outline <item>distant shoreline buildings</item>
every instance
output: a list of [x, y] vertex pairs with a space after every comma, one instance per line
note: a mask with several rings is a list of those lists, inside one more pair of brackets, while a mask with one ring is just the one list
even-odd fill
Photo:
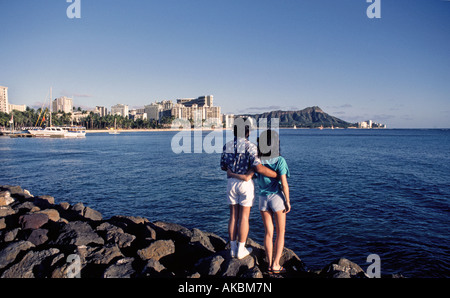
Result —
[[52, 110], [53, 112], [57, 112], [72, 113], [73, 111], [73, 100], [74, 99], [63, 96], [53, 100], [52, 105]]
[[9, 103], [8, 94], [8, 87], [0, 86], [0, 112], [9, 113], [14, 110], [20, 111], [22, 112], [26, 111], [26, 105], [18, 105]]
[[[213, 121], [213, 125], [222, 125], [222, 120], [221, 107], [213, 105], [213, 95], [205, 95], [194, 98], [184, 98], [176, 99], [176, 103], [170, 100], [156, 101], [141, 108], [129, 110], [128, 105], [118, 104], [111, 106], [110, 113], [112, 115], [117, 115], [135, 120], [139, 119], [146, 120], [154, 120], [159, 122], [164, 118], [179, 119], [202, 122], [208, 120]], [[102, 106], [97, 106], [93, 113], [105, 114], [106, 108]]]
[[385, 124], [378, 123], [374, 122], [371, 120], [366, 120], [368, 121], [358, 122], [358, 124], [357, 122], [358, 128], [363, 129], [382, 128], [387, 128], [387, 125]]
[[[144, 120], [152, 120], [163, 125], [169, 125], [173, 119], [178, 119], [187, 120], [194, 124], [199, 124], [207, 123], [207, 125], [220, 126], [227, 128], [231, 128], [234, 123], [235, 115], [231, 114], [221, 114], [221, 106], [214, 106], [214, 99], [213, 95], [205, 95], [195, 98], [179, 98], [174, 101], [170, 100], [155, 101], [140, 108], [135, 108], [130, 110], [128, 105], [119, 103], [110, 107], [109, 111], [105, 106], [96, 106], [91, 112], [101, 117], [105, 117], [109, 115], [118, 115], [135, 121], [139, 119]], [[82, 111], [79, 107], [76, 111], [72, 98], [62, 96], [51, 101], [53, 112], [70, 114], [72, 121], [80, 123], [87, 116], [88, 112]], [[0, 112], [9, 113], [15, 110], [23, 112], [27, 109], [26, 105], [17, 105], [9, 103], [8, 92], [8, 87], [0, 86]], [[356, 123], [358, 128], [362, 129], [383, 128], [387, 128], [386, 124], [377, 123], [370, 120]]]

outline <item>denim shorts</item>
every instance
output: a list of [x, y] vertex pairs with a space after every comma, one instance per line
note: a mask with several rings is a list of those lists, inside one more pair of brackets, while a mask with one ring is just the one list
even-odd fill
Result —
[[266, 195], [260, 195], [259, 198], [259, 210], [262, 211], [269, 211], [276, 212], [281, 211], [285, 209], [285, 198], [282, 192]]

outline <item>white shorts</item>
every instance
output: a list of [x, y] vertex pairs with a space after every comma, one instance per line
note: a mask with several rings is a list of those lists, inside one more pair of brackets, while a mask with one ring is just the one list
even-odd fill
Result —
[[254, 184], [253, 180], [245, 181], [233, 178], [227, 178], [227, 197], [229, 205], [234, 205], [238, 204], [242, 206], [248, 207], [252, 207], [254, 202], [255, 194]]

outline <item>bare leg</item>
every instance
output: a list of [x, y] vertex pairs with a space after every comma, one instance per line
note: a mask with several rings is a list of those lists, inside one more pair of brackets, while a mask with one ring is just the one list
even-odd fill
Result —
[[239, 242], [246, 242], [248, 236], [249, 230], [249, 219], [251, 207], [239, 206], [239, 234], [238, 232], [239, 238]]
[[264, 244], [269, 270], [272, 266], [273, 258], [273, 233], [274, 229], [272, 217], [272, 212], [268, 211], [261, 211], [262, 218], [265, 230]]
[[285, 234], [286, 218], [286, 213], [283, 212], [285, 211], [279, 211], [274, 214], [274, 215], [276, 226], [276, 237], [274, 251], [274, 259], [272, 267], [274, 270], [278, 270], [281, 268], [280, 261], [284, 247]]
[[230, 216], [228, 226], [229, 237], [230, 241], [235, 241], [237, 236], [238, 229], [239, 209], [239, 205], [235, 204], [236, 205], [229, 205], [230, 207]]

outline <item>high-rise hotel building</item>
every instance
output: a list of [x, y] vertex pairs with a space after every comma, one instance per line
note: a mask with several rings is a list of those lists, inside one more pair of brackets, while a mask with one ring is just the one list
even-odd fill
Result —
[[111, 110], [111, 115], [119, 115], [123, 117], [128, 118], [129, 116], [129, 109], [128, 105], [120, 104], [116, 104], [118, 105], [111, 106], [110, 112]]
[[73, 102], [72, 98], [70, 98], [63, 96], [64, 97], [57, 98], [53, 101], [52, 106], [53, 112], [58, 112], [60, 111], [66, 113], [72, 113], [73, 111]]
[[9, 113], [9, 109], [8, 94], [8, 87], [0, 86], [0, 112]]

